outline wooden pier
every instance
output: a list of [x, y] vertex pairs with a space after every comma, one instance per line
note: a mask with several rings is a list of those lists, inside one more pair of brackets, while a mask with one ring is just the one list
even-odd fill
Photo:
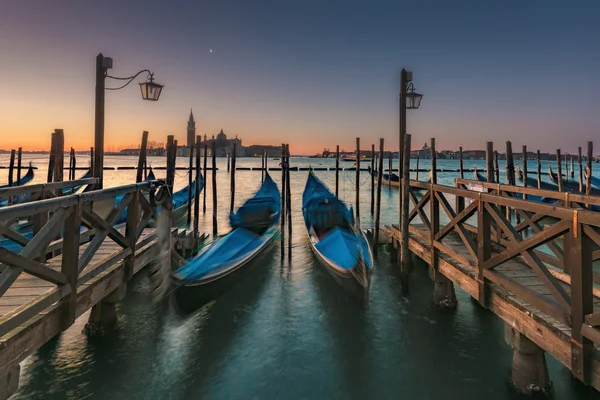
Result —
[[[84, 183], [93, 184], [97, 179], [82, 180], [0, 189], [0, 197], [13, 196], [26, 192], [37, 193], [37, 201], [0, 208], [0, 236], [19, 246], [0, 247], [0, 399], [8, 398], [17, 389], [20, 370], [19, 363], [56, 335], [73, 324], [74, 320], [92, 308], [89, 325], [93, 330], [116, 320], [115, 304], [125, 296], [127, 281], [156, 258], [157, 244], [156, 229], [148, 226], [148, 222], [155, 219], [155, 208], [148, 199], [153, 198], [154, 184], [149, 182], [67, 196], [56, 196], [57, 191]], [[33, 219], [32, 231], [27, 235], [23, 230], [15, 229], [15, 222]], [[126, 222], [115, 225], [126, 211]]]
[[[600, 197], [467, 180], [457, 178], [455, 187], [410, 180], [408, 192], [408, 250], [428, 264], [435, 287], [434, 299], [441, 306], [456, 306], [453, 285], [458, 285], [482, 306], [495, 313], [506, 322], [506, 340], [514, 349], [512, 380], [523, 392], [533, 388], [544, 390], [549, 384], [543, 352], [550, 354], [570, 370], [575, 378], [600, 391], [600, 300], [600, 274], [592, 270], [592, 263], [600, 259], [600, 214], [589, 209], [600, 206]], [[402, 235], [397, 225], [381, 228], [378, 236], [400, 248]], [[556, 200], [552, 205], [523, 199], [523, 195]]]

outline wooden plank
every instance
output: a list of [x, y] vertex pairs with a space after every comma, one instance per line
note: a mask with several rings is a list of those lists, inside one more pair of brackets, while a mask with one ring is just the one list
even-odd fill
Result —
[[67, 277], [63, 274], [55, 271], [35, 261], [26, 258], [20, 255], [10, 251], [0, 246], [0, 262], [8, 266], [20, 269], [36, 277], [58, 285], [67, 284]]
[[112, 224], [110, 224], [99, 216], [89, 208], [85, 207], [83, 209], [83, 218], [85, 219], [98, 229], [99, 231], [102, 230], [106, 231], [109, 238], [118, 243], [121, 247], [125, 248], [130, 246], [129, 241], [114, 228]]

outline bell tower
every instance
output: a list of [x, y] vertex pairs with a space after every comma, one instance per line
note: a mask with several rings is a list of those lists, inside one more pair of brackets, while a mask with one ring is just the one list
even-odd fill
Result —
[[190, 110], [190, 114], [187, 127], [187, 144], [188, 148], [194, 146], [195, 142], [195, 131], [196, 133], [195, 126], [195, 122], [192, 110]]

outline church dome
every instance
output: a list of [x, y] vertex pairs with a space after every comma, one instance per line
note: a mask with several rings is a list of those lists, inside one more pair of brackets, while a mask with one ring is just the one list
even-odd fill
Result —
[[226, 145], [227, 143], [227, 138], [226, 133], [225, 135], [223, 131], [222, 128], [220, 132], [217, 136], [217, 144], [222, 145]]

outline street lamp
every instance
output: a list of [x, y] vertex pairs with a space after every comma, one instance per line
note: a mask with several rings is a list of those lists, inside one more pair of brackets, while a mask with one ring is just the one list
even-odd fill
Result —
[[[95, 134], [94, 167], [93, 176], [98, 178], [98, 182], [97, 189], [102, 189], [103, 185], [103, 166], [104, 144], [104, 127], [105, 105], [105, 90], [119, 90], [124, 88], [130, 84], [136, 77], [145, 72], [148, 74], [147, 81], [140, 84], [142, 99], [156, 102], [159, 98], [163, 87], [164, 86], [154, 82], [153, 73], [147, 69], [139, 71], [137, 74], [129, 77], [115, 77], [107, 74], [108, 69], [112, 69], [113, 65], [113, 58], [105, 57], [100, 53], [96, 58], [96, 81], [95, 104]], [[106, 78], [118, 80], [127, 81], [124, 85], [114, 88], [106, 88], [105, 84]]]
[[408, 82], [405, 96], [406, 98], [406, 108], [409, 109], [418, 109], [423, 95], [416, 92], [415, 91], [412, 81], [411, 81], [409, 82]]

